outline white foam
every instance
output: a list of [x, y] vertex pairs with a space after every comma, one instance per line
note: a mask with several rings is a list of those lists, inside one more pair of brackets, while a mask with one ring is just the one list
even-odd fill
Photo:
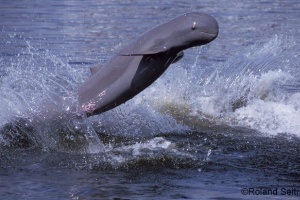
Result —
[[108, 162], [117, 165], [117, 166], [121, 164], [129, 162], [127, 161], [129, 160], [143, 158], [159, 157], [163, 155], [173, 155], [194, 158], [193, 154], [183, 152], [178, 149], [174, 143], [162, 137], [154, 137], [154, 138], [147, 140], [130, 144], [129, 145], [123, 144], [120, 147], [109, 144], [105, 146], [106, 157]]
[[149, 140], [145, 142], [138, 142], [132, 145], [126, 146], [121, 147], [122, 150], [133, 152], [132, 153], [133, 156], [137, 156], [141, 155], [143, 151], [149, 151], [151, 152], [160, 150], [167, 150], [174, 147], [171, 142], [167, 140], [162, 137], [156, 137], [154, 138]]
[[300, 136], [300, 110], [292, 104], [287, 104], [283, 102], [266, 101], [258, 99], [255, 99], [249, 104], [245, 107], [243, 107], [234, 112], [233, 117], [236, 123], [236, 125], [243, 126], [258, 130], [262, 132], [271, 134], [284, 133], [290, 133], [295, 134]]

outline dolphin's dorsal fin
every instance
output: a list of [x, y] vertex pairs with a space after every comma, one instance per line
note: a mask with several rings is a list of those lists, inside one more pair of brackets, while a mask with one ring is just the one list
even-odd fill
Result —
[[167, 47], [165, 46], [160, 45], [158, 46], [154, 46], [146, 50], [140, 50], [142, 51], [136, 50], [138, 51], [133, 50], [135, 51], [129, 51], [131, 50], [127, 51], [126, 49], [124, 49], [118, 53], [118, 55], [125, 56], [136, 56], [151, 55], [161, 53], [163, 53], [167, 51]]
[[103, 66], [99, 64], [91, 67], [90, 66], [90, 71], [92, 75], [96, 73], [98, 73], [96, 72], [100, 70], [99, 69]]

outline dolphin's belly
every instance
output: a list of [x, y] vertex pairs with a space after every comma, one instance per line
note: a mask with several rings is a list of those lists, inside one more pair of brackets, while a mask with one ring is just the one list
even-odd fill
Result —
[[79, 103], [83, 111], [89, 114], [97, 114], [103, 112], [124, 102], [122, 99], [124, 95], [124, 93], [128, 93], [131, 87], [131, 81], [135, 74], [139, 64], [143, 56], [115, 56], [107, 65], [103, 66], [100, 70], [84, 83], [79, 90]]

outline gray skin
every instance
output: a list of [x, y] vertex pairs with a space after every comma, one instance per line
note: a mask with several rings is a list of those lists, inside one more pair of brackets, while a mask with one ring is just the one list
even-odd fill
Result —
[[138, 39], [127, 45], [122, 49], [108, 62], [103, 66], [91, 68], [92, 76], [78, 89], [79, 102], [80, 110], [84, 112], [89, 116], [96, 115], [111, 109], [123, 103], [132, 98], [150, 85], [173, 63], [179, 60], [183, 57], [183, 50], [193, 47], [207, 44], [216, 38], [218, 34], [218, 23], [212, 16], [198, 12], [192, 12], [180, 16], [168, 22], [158, 26], [141, 35]]

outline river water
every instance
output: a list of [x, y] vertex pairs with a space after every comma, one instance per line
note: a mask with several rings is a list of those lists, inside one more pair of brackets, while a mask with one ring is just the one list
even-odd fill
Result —
[[[300, 2], [296, 0], [239, 1], [209, 0], [172, 1], [168, 0], [138, 1], [130, 0], [82, 1], [76, 0], [56, 1], [0, 1], [0, 191], [1, 199], [266, 199], [298, 199], [300, 195], [300, 49]], [[192, 11], [206, 12], [217, 19], [220, 29], [218, 38], [207, 45], [187, 50], [183, 59], [173, 65], [151, 86], [131, 100], [117, 108], [100, 115], [82, 119], [71, 110], [77, 103], [76, 88], [90, 76], [89, 67], [107, 61], [123, 46], [147, 30], [180, 15]]]

